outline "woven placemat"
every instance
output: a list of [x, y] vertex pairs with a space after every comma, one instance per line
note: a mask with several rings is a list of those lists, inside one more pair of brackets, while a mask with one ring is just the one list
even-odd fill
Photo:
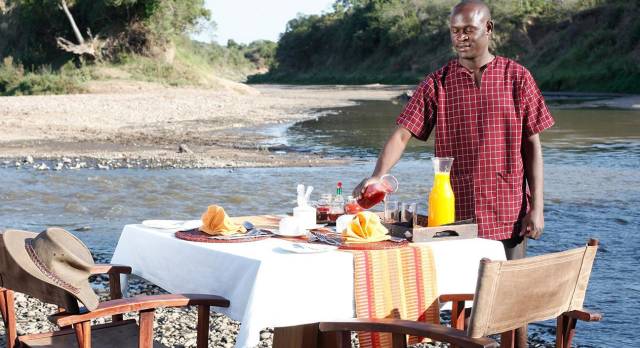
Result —
[[392, 249], [401, 248], [409, 245], [408, 241], [399, 242], [385, 241], [379, 241], [381, 242], [363, 243], [346, 243], [339, 246], [338, 249], [343, 250], [377, 250]]
[[182, 240], [192, 241], [196, 242], [213, 243], [235, 243], [252, 242], [265, 239], [270, 237], [269, 235], [255, 236], [248, 236], [244, 238], [225, 239], [221, 239], [211, 238], [212, 236], [206, 233], [202, 232], [198, 228], [184, 231], [178, 231], [175, 233], [175, 237]]

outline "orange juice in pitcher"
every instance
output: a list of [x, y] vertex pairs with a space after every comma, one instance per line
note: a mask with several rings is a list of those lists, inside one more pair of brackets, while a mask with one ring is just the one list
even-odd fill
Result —
[[433, 157], [433, 164], [435, 173], [433, 185], [432, 189], [429, 195], [428, 218], [428, 226], [431, 227], [452, 223], [455, 221], [455, 200], [450, 181], [450, 170], [454, 159], [451, 157]]

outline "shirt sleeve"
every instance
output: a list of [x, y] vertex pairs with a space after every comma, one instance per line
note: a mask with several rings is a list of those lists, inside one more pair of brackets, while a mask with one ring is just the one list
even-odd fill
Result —
[[427, 140], [435, 124], [436, 118], [436, 108], [435, 82], [431, 74], [419, 84], [408, 103], [405, 106], [403, 110], [396, 120], [396, 124], [405, 128], [410, 131], [415, 138], [425, 141]]
[[524, 77], [520, 93], [520, 108], [522, 113], [524, 132], [527, 137], [537, 134], [552, 126], [555, 122], [547, 107], [541, 92], [537, 86], [532, 76], [529, 71], [525, 71]]

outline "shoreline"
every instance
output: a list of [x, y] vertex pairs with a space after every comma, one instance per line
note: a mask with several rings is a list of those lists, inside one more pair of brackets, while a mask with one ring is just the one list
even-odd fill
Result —
[[405, 86], [368, 85], [364, 86], [302, 86], [258, 85], [232, 90], [213, 90], [142, 85], [139, 90], [128, 88], [109, 89], [103, 82], [94, 94], [11, 97], [2, 97], [0, 127], [6, 130], [0, 141], [0, 167], [31, 168], [38, 170], [142, 168], [222, 168], [318, 166], [342, 164], [348, 160], [326, 157], [322, 154], [297, 151], [284, 144], [274, 143], [275, 137], [264, 130], [279, 125], [287, 127], [297, 122], [321, 117], [326, 109], [352, 106], [361, 100], [391, 100], [406, 90]]
[[[0, 167], [42, 170], [142, 168], [238, 168], [261, 167], [312, 167], [345, 164], [349, 159], [328, 157], [323, 154], [301, 151], [277, 142], [277, 137], [268, 130], [281, 126], [285, 128], [302, 121], [321, 117], [330, 109], [357, 105], [358, 101], [379, 100], [399, 101], [414, 86], [362, 85], [297, 86], [285, 85], [252, 85], [220, 90], [169, 87], [131, 81], [98, 81], [89, 94], [6, 97], [0, 98], [0, 113], [5, 115], [0, 121], [0, 128], [5, 130], [0, 140]], [[640, 110], [640, 95], [629, 95], [565, 92], [544, 93], [552, 109], [585, 108], [608, 108]]]

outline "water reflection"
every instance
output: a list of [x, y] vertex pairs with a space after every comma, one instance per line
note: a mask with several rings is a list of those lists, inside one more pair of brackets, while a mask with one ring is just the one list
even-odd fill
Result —
[[[289, 145], [311, 149], [317, 152], [325, 152], [335, 155], [353, 155], [363, 157], [376, 157], [387, 138], [394, 129], [395, 119], [402, 109], [402, 104], [380, 101], [368, 101], [356, 106], [339, 109], [336, 114], [299, 123], [288, 129], [287, 134]], [[625, 156], [629, 153], [640, 153], [640, 111], [613, 110], [607, 109], [583, 110], [551, 109], [557, 124], [542, 134], [543, 144], [546, 149], [568, 151], [579, 154], [607, 155], [616, 157], [620, 161], [611, 161], [614, 166], [638, 165], [637, 158], [631, 158], [626, 161], [617, 156]], [[429, 158], [433, 153], [433, 137], [426, 143], [412, 139], [406, 150], [406, 156], [416, 158]], [[561, 154], [551, 151], [551, 156], [559, 156], [557, 160], [567, 160]]]

